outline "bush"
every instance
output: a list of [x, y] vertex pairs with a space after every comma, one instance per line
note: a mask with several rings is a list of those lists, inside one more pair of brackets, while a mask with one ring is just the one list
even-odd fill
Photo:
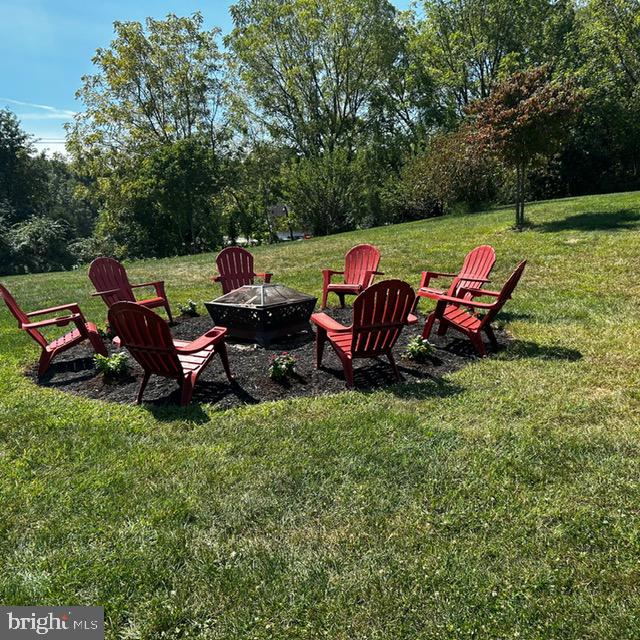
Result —
[[405, 353], [409, 359], [422, 363], [434, 355], [435, 351], [435, 347], [427, 340], [417, 335], [408, 342]]
[[475, 209], [484, 203], [497, 199], [499, 186], [504, 180], [504, 170], [497, 161], [467, 142], [465, 132], [459, 131], [434, 136], [425, 152], [409, 160], [402, 170], [402, 190], [406, 208], [418, 217], [429, 217], [441, 215], [447, 212], [456, 204], [465, 204]]
[[127, 353], [120, 352], [108, 357], [97, 354], [94, 356], [94, 360], [96, 368], [104, 377], [108, 381], [112, 381], [124, 378], [129, 374], [130, 367]]
[[274, 380], [278, 381], [282, 381], [290, 375], [295, 374], [296, 361], [293, 356], [285, 352], [285, 353], [272, 357], [268, 370], [269, 377]]
[[197, 304], [194, 300], [189, 299], [185, 304], [179, 303], [178, 308], [182, 315], [187, 315], [193, 317], [198, 317], [199, 315], [197, 308]]
[[52, 220], [45, 217], [35, 216], [23, 222], [12, 226], [5, 237], [5, 242], [9, 245], [12, 256], [12, 272], [16, 273], [35, 272], [42, 272], [69, 269], [73, 263], [73, 259], [68, 249], [69, 230], [68, 224], [60, 220]]
[[283, 179], [285, 186], [285, 194], [295, 217], [304, 229], [311, 230], [314, 235], [324, 235], [355, 228], [366, 216], [367, 210], [365, 200], [365, 172], [360, 162], [349, 155], [346, 149], [339, 148], [313, 157], [301, 157], [289, 164], [283, 171]]

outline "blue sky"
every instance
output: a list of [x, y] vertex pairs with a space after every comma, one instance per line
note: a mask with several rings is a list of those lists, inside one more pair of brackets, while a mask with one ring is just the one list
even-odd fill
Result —
[[[231, 29], [231, 23], [228, 8], [233, 2], [221, 1], [197, 2], [190, 0], [0, 0], [0, 108], [7, 107], [17, 113], [24, 129], [38, 138], [36, 147], [62, 151], [64, 135], [63, 123], [71, 118], [74, 112], [81, 108], [73, 96], [80, 85], [80, 76], [92, 72], [91, 59], [97, 48], [107, 46], [113, 37], [112, 23], [116, 20], [144, 20], [145, 16], [162, 17], [171, 11], [182, 16], [200, 9], [208, 26], [219, 26], [225, 34]], [[398, 0], [394, 4], [403, 9], [408, 7], [408, 0]]]

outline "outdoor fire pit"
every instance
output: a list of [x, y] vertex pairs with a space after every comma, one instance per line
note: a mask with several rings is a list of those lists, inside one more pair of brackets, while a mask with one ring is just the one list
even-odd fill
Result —
[[229, 336], [256, 341], [262, 346], [268, 346], [274, 339], [309, 329], [309, 319], [318, 299], [280, 284], [263, 284], [261, 285], [246, 285], [204, 304], [216, 325], [228, 327]]

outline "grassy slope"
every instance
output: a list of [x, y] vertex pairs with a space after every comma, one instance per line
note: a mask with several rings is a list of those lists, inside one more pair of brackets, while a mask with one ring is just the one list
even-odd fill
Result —
[[[447, 379], [370, 394], [346, 393], [328, 398], [267, 404], [223, 413], [207, 406], [165, 410], [107, 405], [37, 388], [20, 375], [19, 368], [37, 353], [3, 310], [0, 315], [0, 602], [22, 604], [105, 604], [111, 637], [314, 638], [631, 638], [640, 635], [640, 530], [637, 524], [640, 500], [640, 325], [638, 321], [640, 193], [547, 202], [530, 206], [528, 214], [538, 226], [520, 235], [507, 230], [513, 213], [503, 209], [473, 216], [425, 221], [256, 250], [257, 268], [274, 270], [277, 280], [319, 294], [321, 266], [339, 266], [341, 254], [355, 242], [370, 241], [381, 247], [385, 273], [416, 283], [421, 268], [456, 270], [465, 252], [477, 243], [493, 243], [499, 256], [494, 281], [501, 281], [521, 257], [531, 264], [504, 318], [517, 341], [509, 352], [475, 363]], [[103, 322], [102, 302], [91, 299], [85, 271], [4, 279], [26, 308], [78, 300], [91, 318]], [[163, 277], [173, 302], [211, 297], [212, 255], [129, 264], [133, 278]]]

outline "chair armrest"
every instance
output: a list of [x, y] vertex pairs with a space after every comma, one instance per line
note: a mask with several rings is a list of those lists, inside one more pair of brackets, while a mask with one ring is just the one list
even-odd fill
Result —
[[472, 308], [486, 309], [490, 309], [494, 307], [496, 303], [495, 302], [489, 303], [478, 302], [474, 300], [468, 300], [451, 296], [432, 293], [427, 293], [426, 296], [439, 302], [447, 302], [449, 303]]
[[136, 284], [130, 284], [131, 288], [150, 287], [155, 287], [157, 291], [159, 287], [162, 288], [164, 287], [164, 281], [156, 281], [152, 282], [148, 282]]
[[211, 281], [215, 283], [219, 282], [222, 280], [222, 276], [220, 275], [216, 275], [211, 277]]
[[347, 332], [351, 331], [351, 327], [346, 327], [335, 320], [325, 313], [320, 312], [312, 315], [311, 320], [315, 325], [327, 331], [338, 332]]
[[458, 276], [458, 274], [449, 273], [443, 272], [423, 271], [421, 275], [421, 279], [419, 289], [428, 287], [431, 280], [440, 277], [449, 277], [453, 278]]
[[416, 324], [418, 322], [418, 318], [415, 314], [411, 313], [409, 313], [407, 319], [407, 324], [410, 325]]
[[117, 293], [121, 291], [120, 287], [115, 289], [102, 291], [97, 291], [91, 294], [92, 297], [106, 295]]
[[264, 273], [255, 273], [254, 276], [257, 277], [262, 278], [268, 281], [273, 275], [273, 273], [266, 272]]
[[21, 329], [35, 329], [48, 326], [66, 326], [70, 323], [73, 322], [79, 326], [84, 324], [84, 319], [81, 314], [75, 314], [54, 318], [31, 323], [25, 323], [21, 325]]
[[322, 274], [327, 276], [330, 278], [334, 275], [339, 275], [344, 274], [344, 271], [341, 271], [329, 269], [322, 269]]
[[366, 270], [365, 273], [362, 286], [365, 287], [370, 286], [373, 280], [376, 275], [384, 275], [384, 273], [382, 272], [377, 271], [373, 270]]
[[224, 327], [216, 327], [184, 346], [176, 346], [177, 353], [186, 354], [194, 353], [202, 350], [223, 340], [228, 330]]
[[470, 293], [474, 296], [484, 296], [499, 297], [500, 292], [481, 289], [469, 287], [465, 287], [460, 289], [460, 291]]
[[58, 306], [35, 311], [25, 314], [29, 317], [44, 315], [59, 312], [64, 310], [68, 310], [73, 313], [82, 315], [78, 304], [76, 303], [67, 304]]

